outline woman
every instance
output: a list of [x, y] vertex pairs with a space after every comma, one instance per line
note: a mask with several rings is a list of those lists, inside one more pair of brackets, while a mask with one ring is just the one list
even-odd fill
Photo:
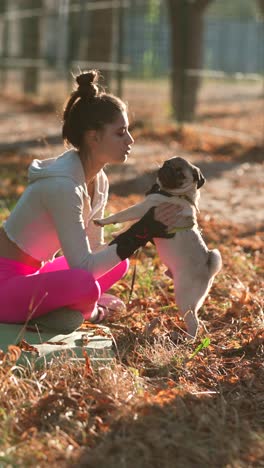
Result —
[[[120, 99], [99, 89], [97, 71], [92, 70], [76, 77], [77, 89], [73, 91], [64, 108], [62, 133], [64, 141], [73, 147], [58, 157], [42, 161], [34, 160], [29, 168], [29, 185], [0, 231], [0, 322], [9, 323], [22, 323], [27, 322], [36, 324], [42, 329], [51, 329], [67, 333], [80, 326], [84, 319], [99, 321], [104, 318], [107, 308], [101, 309], [97, 306], [98, 301], [103, 305], [110, 301], [113, 307], [120, 305], [120, 301], [104, 293], [127, 272], [128, 258], [138, 247], [145, 245], [152, 237], [167, 236], [167, 229], [174, 228], [175, 208], [167, 204], [154, 210], [150, 210], [141, 220], [111, 242], [109, 246], [103, 246], [103, 229], [93, 224], [93, 219], [103, 217], [108, 193], [108, 181], [103, 169], [106, 164], [116, 164], [126, 161], [134, 141], [129, 132], [126, 106]], [[54, 257], [61, 248], [63, 256]]]

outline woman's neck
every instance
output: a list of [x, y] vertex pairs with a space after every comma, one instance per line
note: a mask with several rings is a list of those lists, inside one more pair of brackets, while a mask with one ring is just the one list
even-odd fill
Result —
[[83, 168], [85, 176], [86, 183], [88, 184], [93, 182], [96, 176], [104, 166], [102, 163], [96, 161], [96, 158], [91, 154], [83, 151], [79, 151], [79, 155]]

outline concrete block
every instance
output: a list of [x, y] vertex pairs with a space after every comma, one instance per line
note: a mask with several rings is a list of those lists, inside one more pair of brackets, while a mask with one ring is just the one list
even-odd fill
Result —
[[67, 335], [49, 332], [41, 332], [35, 327], [24, 327], [23, 325], [11, 324], [0, 324], [0, 349], [6, 352], [10, 344], [16, 345], [20, 343], [24, 340], [23, 350], [20, 358], [16, 363], [28, 366], [32, 366], [39, 368], [46, 364], [51, 362], [55, 357], [64, 357], [73, 361], [85, 361], [84, 351], [86, 351], [91, 361], [92, 365], [97, 365], [110, 363], [114, 357], [113, 342], [109, 328], [101, 325], [88, 326], [90, 328], [81, 328]]

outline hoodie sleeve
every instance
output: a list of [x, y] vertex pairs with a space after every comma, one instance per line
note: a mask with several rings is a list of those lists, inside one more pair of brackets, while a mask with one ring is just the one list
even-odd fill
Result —
[[85, 228], [83, 216], [83, 199], [81, 191], [69, 178], [61, 177], [56, 177], [49, 181], [49, 187], [43, 192], [42, 201], [52, 220], [64, 255], [71, 269], [72, 268], [78, 268], [85, 269], [91, 272], [95, 278], [99, 277], [118, 264], [121, 261], [116, 252], [116, 245], [107, 246], [101, 251], [94, 253], [91, 252], [90, 243]]
[[[95, 195], [95, 202], [96, 206], [93, 212], [93, 218], [104, 218], [105, 208], [107, 203], [109, 190], [109, 184], [108, 179], [106, 175], [102, 169], [100, 176], [97, 189], [97, 193]], [[104, 245], [104, 228], [95, 225], [91, 219], [88, 224], [86, 230], [92, 251], [100, 250]]]

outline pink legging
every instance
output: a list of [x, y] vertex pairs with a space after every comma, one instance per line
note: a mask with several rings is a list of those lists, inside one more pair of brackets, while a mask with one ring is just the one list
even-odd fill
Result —
[[124, 260], [111, 270], [96, 280], [93, 278], [92, 274], [85, 270], [79, 269], [70, 269], [65, 258], [66, 257], [57, 257], [54, 261], [47, 263], [39, 270], [30, 266], [8, 259], [0, 257], [0, 322], [5, 323], [23, 323], [29, 318], [41, 316], [48, 312], [64, 306], [68, 306], [73, 309], [80, 310], [85, 318], [89, 319], [102, 293], [109, 289], [113, 284], [126, 274], [129, 264], [128, 260]]

